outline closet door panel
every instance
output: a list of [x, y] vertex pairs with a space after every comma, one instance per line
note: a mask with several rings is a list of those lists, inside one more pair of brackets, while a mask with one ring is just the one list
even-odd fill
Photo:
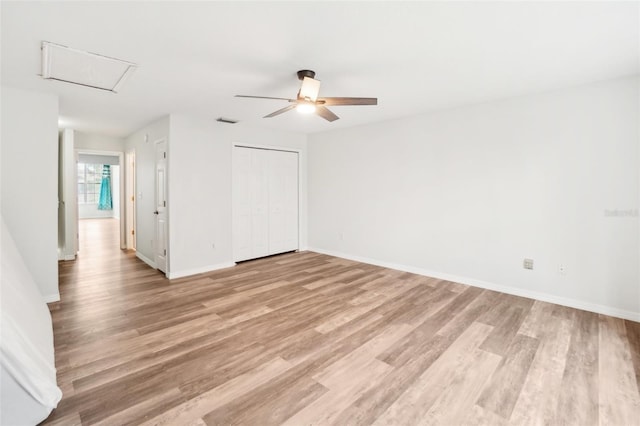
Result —
[[275, 151], [270, 151], [269, 190], [269, 204], [270, 208], [269, 221], [269, 253], [274, 254], [298, 249], [298, 154], [293, 152]]
[[251, 233], [252, 239], [251, 244], [252, 248], [251, 257], [255, 258], [269, 255], [269, 187], [268, 183], [269, 175], [269, 164], [268, 151], [263, 150], [251, 149], [251, 181], [250, 185], [251, 203]]
[[270, 211], [269, 216], [269, 247], [270, 255], [284, 251], [284, 237], [285, 219], [283, 206], [284, 202], [284, 189], [286, 176], [282, 167], [282, 162], [283, 152], [275, 151], [269, 151], [270, 168], [269, 173], [269, 207]]
[[235, 148], [233, 155], [233, 189], [232, 193], [233, 199], [233, 223], [232, 227], [233, 237], [233, 257], [234, 261], [238, 261], [250, 259], [252, 255], [252, 244], [251, 229], [252, 225], [251, 206], [251, 193], [250, 189], [251, 181], [251, 151], [245, 148]]

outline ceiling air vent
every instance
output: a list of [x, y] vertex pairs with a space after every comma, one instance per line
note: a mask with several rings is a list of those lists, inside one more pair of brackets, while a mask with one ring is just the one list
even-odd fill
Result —
[[238, 123], [238, 120], [235, 120], [222, 117], [220, 117], [215, 120], [222, 123], [234, 124]]
[[56, 80], [117, 93], [137, 67], [134, 63], [75, 49], [43, 40], [42, 45], [42, 78]]

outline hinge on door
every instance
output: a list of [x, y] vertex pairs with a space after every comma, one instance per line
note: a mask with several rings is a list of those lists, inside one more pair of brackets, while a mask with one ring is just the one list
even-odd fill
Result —
[[163, 207], [166, 207], [166, 200], [164, 200], [163, 203]]
[[166, 257], [166, 253], [167, 253], [165, 248], [164, 250], [164, 254]]
[[131, 235], [135, 235], [135, 230], [131, 230]]
[[131, 200], [133, 203], [134, 199], [134, 196], [131, 196]]
[[163, 152], [163, 158], [167, 159], [166, 158], [166, 152]]

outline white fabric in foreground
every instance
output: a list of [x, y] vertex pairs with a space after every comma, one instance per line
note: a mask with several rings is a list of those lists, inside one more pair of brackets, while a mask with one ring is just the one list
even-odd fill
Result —
[[34, 425], [45, 419], [56, 406], [62, 395], [56, 384], [56, 377], [51, 316], [39, 290], [25, 264], [5, 223], [1, 220], [0, 318], [1, 322], [0, 335], [0, 425]]

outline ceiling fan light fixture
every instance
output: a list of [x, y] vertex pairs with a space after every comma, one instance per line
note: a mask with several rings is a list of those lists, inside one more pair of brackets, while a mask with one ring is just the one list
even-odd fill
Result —
[[316, 110], [316, 105], [312, 103], [308, 103], [304, 102], [306, 103], [298, 103], [296, 107], [296, 109], [299, 113], [304, 114], [311, 114], [315, 112]]
[[318, 96], [320, 87], [320, 81], [308, 77], [304, 77], [302, 81], [301, 87], [300, 89], [299, 98], [303, 99], [307, 99], [315, 102]]
[[310, 70], [301, 70], [297, 72], [298, 79], [302, 81], [301, 87], [295, 99], [275, 97], [244, 95], [236, 95], [236, 97], [278, 100], [286, 101], [290, 104], [263, 117], [266, 118], [271, 118], [295, 109], [302, 114], [310, 114], [314, 113], [327, 121], [332, 122], [340, 118], [326, 106], [363, 105], [377, 105], [377, 98], [349, 97], [328, 97], [318, 98], [320, 85], [320, 81], [315, 79], [315, 72]]

